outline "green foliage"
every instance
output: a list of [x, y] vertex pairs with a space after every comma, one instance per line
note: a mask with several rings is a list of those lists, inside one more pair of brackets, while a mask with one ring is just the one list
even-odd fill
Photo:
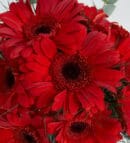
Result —
[[50, 143], [56, 143], [55, 138], [55, 136], [53, 135], [48, 135], [48, 136]]
[[116, 0], [101, 0], [104, 2], [104, 5], [103, 9], [108, 16], [110, 16], [114, 10], [115, 9], [115, 5], [114, 4], [118, 1]]
[[117, 0], [103, 0], [104, 3], [109, 4], [113, 4], [117, 2]]
[[114, 94], [106, 89], [104, 89], [105, 96], [104, 100], [105, 98], [105, 101], [108, 105], [108, 109], [112, 111], [112, 114], [111, 114], [113, 118], [118, 118], [119, 119], [120, 118], [120, 114], [119, 110], [120, 106], [118, 102], [118, 100], [117, 100], [115, 95], [112, 95]]
[[111, 4], [105, 4], [103, 8], [103, 9], [108, 16], [111, 15], [115, 8], [115, 5]]
[[3, 56], [1, 52], [0, 53], [0, 59], [3, 59]]
[[33, 5], [34, 2], [35, 4], [37, 0], [30, 0], [30, 1]]

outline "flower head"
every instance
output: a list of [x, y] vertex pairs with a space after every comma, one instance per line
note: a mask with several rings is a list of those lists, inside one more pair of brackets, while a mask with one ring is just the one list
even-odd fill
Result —
[[[15, 78], [17, 78], [14, 71], [8, 62], [4, 61], [6, 60], [0, 59], [0, 73], [1, 77], [0, 84], [0, 107], [1, 107], [5, 108], [3, 106], [8, 103], [7, 102], [8, 101], [10, 102], [13, 96], [15, 95], [15, 92], [17, 84], [17, 79]], [[10, 104], [12, 103], [9, 103], [9, 105]]]
[[74, 117], [67, 119], [66, 117], [65, 120], [61, 120], [56, 122], [49, 123], [48, 126], [48, 132], [52, 134], [56, 135], [56, 141], [59, 143], [65, 142], [68, 143], [80, 142], [81, 143], [93, 143], [97, 142], [104, 143], [104, 142], [109, 143], [114, 143], [118, 140], [118, 136], [120, 129], [120, 124], [114, 119], [112, 119], [108, 116], [111, 115], [107, 112], [103, 112], [98, 112], [95, 114], [90, 118], [88, 114], [82, 113]]
[[[47, 137], [44, 135], [46, 134], [44, 128], [45, 127], [44, 124], [43, 120], [40, 116], [36, 115], [37, 116], [31, 116], [29, 110], [21, 110], [21, 111], [17, 108], [9, 114], [7, 116], [7, 121], [5, 121], [5, 122], [2, 129], [0, 129], [0, 133], [2, 133], [2, 138], [0, 138], [0, 140], [2, 143], [6, 143], [6, 136], [7, 138], [9, 143], [42, 143], [49, 143], [49, 141]], [[5, 124], [8, 124], [8, 127], [4, 127]]]
[[[26, 87], [34, 96], [40, 96], [40, 101], [45, 101], [45, 97], [47, 101], [50, 101], [50, 106], [53, 100], [54, 100], [52, 107], [53, 110], [57, 110], [63, 107], [67, 112], [69, 111], [74, 112], [78, 110], [78, 108], [82, 106], [83, 108], [88, 109], [92, 106], [96, 106], [101, 109], [104, 109], [104, 97], [103, 92], [100, 87], [108, 88], [110, 90], [114, 92], [117, 84], [122, 77], [123, 77], [120, 71], [114, 69], [114, 67], [119, 61], [119, 57], [118, 52], [112, 49], [112, 44], [107, 41], [106, 35], [96, 32], [92, 32], [87, 36], [83, 46], [79, 48], [76, 52], [76, 54], [68, 55], [62, 52], [57, 52], [54, 44], [52, 47], [52, 43], [48, 41], [48, 45], [46, 47], [39, 47], [39, 50], [37, 50], [37, 54], [33, 55], [29, 61], [21, 66], [21, 70], [23, 70], [23, 76], [22, 74], [23, 81]], [[50, 52], [45, 49], [50, 49], [48, 48], [51, 47]], [[42, 53], [38, 53], [41, 49]], [[50, 92], [49, 96], [45, 96]]]
[[[33, 41], [37, 40], [49, 38], [59, 47], [64, 51], [66, 52], [73, 51], [76, 46], [81, 44], [84, 38], [85, 33], [86, 35], [86, 30], [84, 26], [79, 23], [79, 21], [84, 18], [79, 14], [82, 10], [82, 5], [78, 4], [76, 0], [63, 0], [65, 1], [57, 0], [49, 0], [49, 2], [46, 2], [46, 0], [38, 0], [36, 5], [36, 9], [32, 10], [29, 0], [24, 1], [22, 0], [21, 1], [14, 3], [14, 2], [10, 4], [10, 10], [1, 14], [0, 13], [0, 18], [2, 22], [0, 25], [0, 36], [1, 34], [3, 40], [2, 43], [1, 49], [4, 53], [6, 55], [12, 58], [18, 57], [22, 51], [23, 56], [28, 55], [32, 52], [33, 48], [32, 49]], [[81, 34], [82, 36], [79, 35]]]
[[16, 105], [19, 104], [26, 107], [31, 105], [33, 101], [32, 98], [31, 98], [27, 95], [25, 90], [22, 85], [20, 81], [20, 73], [17, 68], [17, 64], [13, 61], [10, 61], [10, 62], [5, 59], [0, 59], [0, 73], [1, 77], [0, 84], [0, 108], [4, 109], [8, 109], [11, 108]]

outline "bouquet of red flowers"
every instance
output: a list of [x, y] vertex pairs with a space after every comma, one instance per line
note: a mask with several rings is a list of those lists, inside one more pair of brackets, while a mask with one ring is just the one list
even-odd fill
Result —
[[9, 6], [9, 10], [0, 14], [0, 143], [116, 143], [120, 138], [120, 132], [130, 135], [130, 59], [130, 36], [129, 32], [117, 24], [107, 20], [107, 14], [102, 10], [98, 10], [94, 7], [89, 7], [79, 3], [75, 0], [38, 0], [34, 8], [29, 0], [20, 0], [16, 2], [12, 2]]

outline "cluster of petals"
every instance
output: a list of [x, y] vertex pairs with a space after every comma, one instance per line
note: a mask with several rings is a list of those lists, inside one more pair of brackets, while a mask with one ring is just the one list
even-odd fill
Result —
[[130, 78], [130, 36], [128, 31], [116, 23], [107, 21], [107, 15], [103, 10], [99, 10], [94, 7], [89, 7], [80, 3], [76, 0], [37, 0], [36, 4], [31, 4], [30, 0], [20, 0], [9, 4], [9, 10], [0, 14], [0, 136], [0, 143], [76, 143], [116, 143], [120, 138], [120, 132], [126, 133], [130, 135]]

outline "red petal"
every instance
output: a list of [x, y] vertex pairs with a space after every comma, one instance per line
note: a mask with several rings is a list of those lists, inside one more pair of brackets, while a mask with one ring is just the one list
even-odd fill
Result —
[[38, 83], [33, 83], [30, 87], [26, 88], [30, 91], [31, 95], [35, 96], [39, 96], [49, 93], [47, 92], [51, 93], [50, 92], [54, 93], [55, 92], [53, 84], [50, 82], [36, 82]]
[[54, 100], [53, 107], [52, 105], [52, 110], [56, 111], [57, 110], [61, 109], [63, 106], [65, 101], [66, 93], [67, 95], [66, 90], [65, 90], [61, 92], [57, 95], [56, 96]]
[[96, 86], [95, 85], [91, 85], [88, 87], [85, 88], [87, 89], [83, 89], [78, 95], [78, 97], [83, 107], [87, 109], [87, 110], [91, 108], [91, 107], [95, 107], [95, 106], [101, 110], [104, 110], [105, 106], [104, 105], [104, 95], [102, 90]]
[[49, 134], [53, 134], [61, 128], [62, 122], [51, 122], [53, 123], [49, 123], [47, 127], [48, 131]]
[[100, 32], [91, 32], [87, 35], [86, 40], [87, 41], [85, 41], [81, 52], [82, 52], [83, 55], [89, 57], [93, 56], [97, 56], [97, 55], [105, 52], [109, 50], [113, 50], [112, 49], [113, 44], [108, 41], [107, 40], [107, 35], [104, 34]]
[[4, 129], [0, 128], [0, 137], [1, 135], [0, 139], [0, 143], [8, 143], [10, 140], [11, 142], [11, 140], [13, 137], [13, 130], [9, 129]]
[[48, 58], [52, 59], [56, 53], [57, 51], [56, 52], [57, 48], [56, 50], [56, 45], [49, 39], [48, 38], [44, 38], [41, 42], [41, 49]]
[[69, 93], [68, 96], [69, 100], [67, 102], [69, 101], [70, 102], [65, 104], [69, 104], [69, 109], [70, 113], [74, 114], [77, 113], [78, 110], [80, 106], [79, 102], [75, 96], [77, 96], [73, 93]]
[[[12, 3], [10, 6], [10, 11], [19, 17], [22, 22], [27, 23], [30, 19], [31, 17], [32, 19], [33, 14], [31, 6], [26, 2], [25, 4], [22, 0], [21, 2], [17, 3]], [[25, 11], [24, 12], [22, 11], [21, 10], [21, 9]]]
[[93, 76], [95, 81], [99, 86], [103, 86], [109, 89], [110, 90], [112, 90], [113, 87], [113, 91], [115, 87], [116, 89], [116, 87], [120, 81], [124, 76], [123, 77], [123, 73], [120, 72], [120, 71], [108, 69], [102, 68], [97, 68], [97, 70], [96, 68], [94, 72], [93, 70]]
[[0, 14], [0, 19], [13, 30], [17, 31], [15, 32], [20, 32], [18, 31], [22, 32], [22, 28], [23, 24], [21, 22], [19, 18], [18, 20], [18, 17], [11, 12], [9, 11], [7, 12], [6, 12], [2, 14]]

